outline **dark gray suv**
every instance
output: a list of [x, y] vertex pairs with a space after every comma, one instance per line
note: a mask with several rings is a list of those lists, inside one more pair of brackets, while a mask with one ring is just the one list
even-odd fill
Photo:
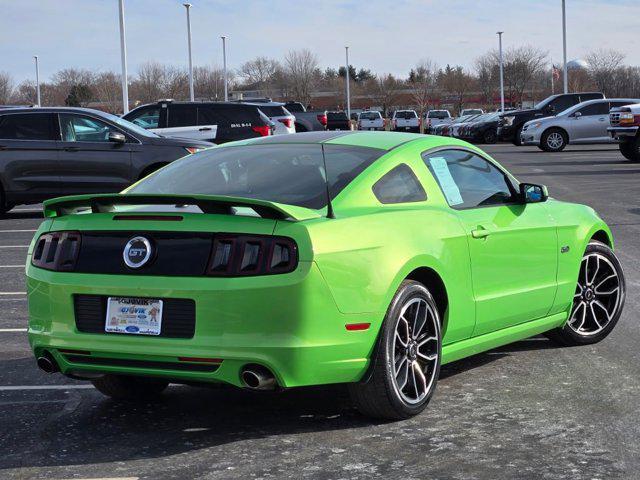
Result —
[[95, 110], [79, 108], [9, 108], [0, 110], [0, 211], [4, 212], [19, 204], [35, 203], [57, 196], [90, 193], [102, 193], [117, 192], [162, 166], [195, 151], [214, 146], [210, 143], [191, 139], [165, 138], [148, 131], [116, 116]]

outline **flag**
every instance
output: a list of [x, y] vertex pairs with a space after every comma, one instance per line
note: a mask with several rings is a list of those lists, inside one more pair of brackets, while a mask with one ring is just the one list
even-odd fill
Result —
[[554, 64], [552, 67], [552, 75], [555, 81], [560, 79], [560, 71]]

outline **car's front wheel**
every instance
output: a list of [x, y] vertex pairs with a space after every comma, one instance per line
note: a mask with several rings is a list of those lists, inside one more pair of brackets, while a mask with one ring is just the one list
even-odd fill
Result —
[[380, 332], [377, 346], [371, 360], [372, 364], [370, 373], [362, 382], [349, 385], [351, 397], [355, 405], [363, 414], [378, 418], [397, 420], [408, 418], [423, 411], [434, 393], [440, 369], [441, 359], [441, 324], [437, 306], [431, 294], [425, 286], [415, 281], [404, 281], [398, 290], [388, 310]]
[[560, 152], [567, 146], [568, 140], [566, 133], [560, 129], [556, 128], [551, 128], [543, 133], [541, 140], [540, 147], [543, 150], [549, 152]]
[[120, 400], [142, 400], [155, 398], [167, 388], [169, 382], [161, 379], [141, 377], [108, 374], [92, 380], [94, 387], [104, 395]]
[[588, 246], [582, 258], [579, 275], [570, 316], [564, 327], [549, 332], [549, 337], [564, 345], [581, 345], [597, 343], [605, 338], [614, 328], [620, 317], [625, 299], [625, 280], [622, 268], [619, 261], [611, 249], [607, 245], [593, 240]]

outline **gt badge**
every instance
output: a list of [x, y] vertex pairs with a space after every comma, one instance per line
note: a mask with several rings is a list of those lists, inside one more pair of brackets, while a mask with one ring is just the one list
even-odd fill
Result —
[[152, 253], [152, 247], [150, 242], [146, 237], [138, 236], [130, 239], [125, 246], [123, 253], [123, 259], [126, 265], [131, 268], [136, 269], [141, 267], [147, 263], [151, 257]]

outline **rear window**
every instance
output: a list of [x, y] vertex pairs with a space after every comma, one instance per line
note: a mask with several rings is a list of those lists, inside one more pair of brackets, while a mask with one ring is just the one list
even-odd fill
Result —
[[170, 105], [168, 109], [168, 127], [180, 127], [193, 126], [197, 125], [197, 110], [195, 105]]
[[448, 111], [431, 111], [429, 112], [428, 113], [428, 118], [443, 119], [448, 119], [450, 116]]
[[27, 140], [54, 140], [54, 135], [52, 127], [52, 114], [44, 113], [26, 113], [24, 114], [18, 114], [4, 115], [0, 117], [0, 139]]
[[289, 116], [289, 112], [288, 112], [281, 106], [268, 106], [260, 105], [258, 108], [265, 114], [269, 117]]
[[423, 201], [427, 199], [426, 194], [422, 186], [409, 166], [405, 164], [400, 164], [382, 177], [381, 179], [377, 181], [373, 187], [373, 192], [376, 197], [381, 203], [386, 204], [413, 202]]
[[347, 120], [347, 116], [345, 112], [328, 112], [327, 115], [328, 120]]
[[288, 103], [285, 105], [286, 109], [290, 112], [305, 112], [304, 106], [301, 103], [295, 102], [291, 103]]
[[400, 112], [396, 112], [396, 118], [400, 118], [407, 119], [417, 118], [417, 115], [415, 111], [398, 111]]
[[381, 114], [378, 112], [365, 112], [360, 114], [360, 119], [371, 120], [377, 120], [381, 118]]
[[279, 145], [253, 145], [214, 148], [194, 154], [172, 163], [131, 188], [128, 193], [165, 194], [189, 194], [222, 195], [253, 198], [316, 209], [324, 208], [327, 204], [327, 188], [324, 164], [326, 159], [329, 191], [332, 198], [338, 194], [366, 168], [386, 151], [372, 148], [335, 145], [324, 145], [324, 160], [322, 146], [315, 144]]

